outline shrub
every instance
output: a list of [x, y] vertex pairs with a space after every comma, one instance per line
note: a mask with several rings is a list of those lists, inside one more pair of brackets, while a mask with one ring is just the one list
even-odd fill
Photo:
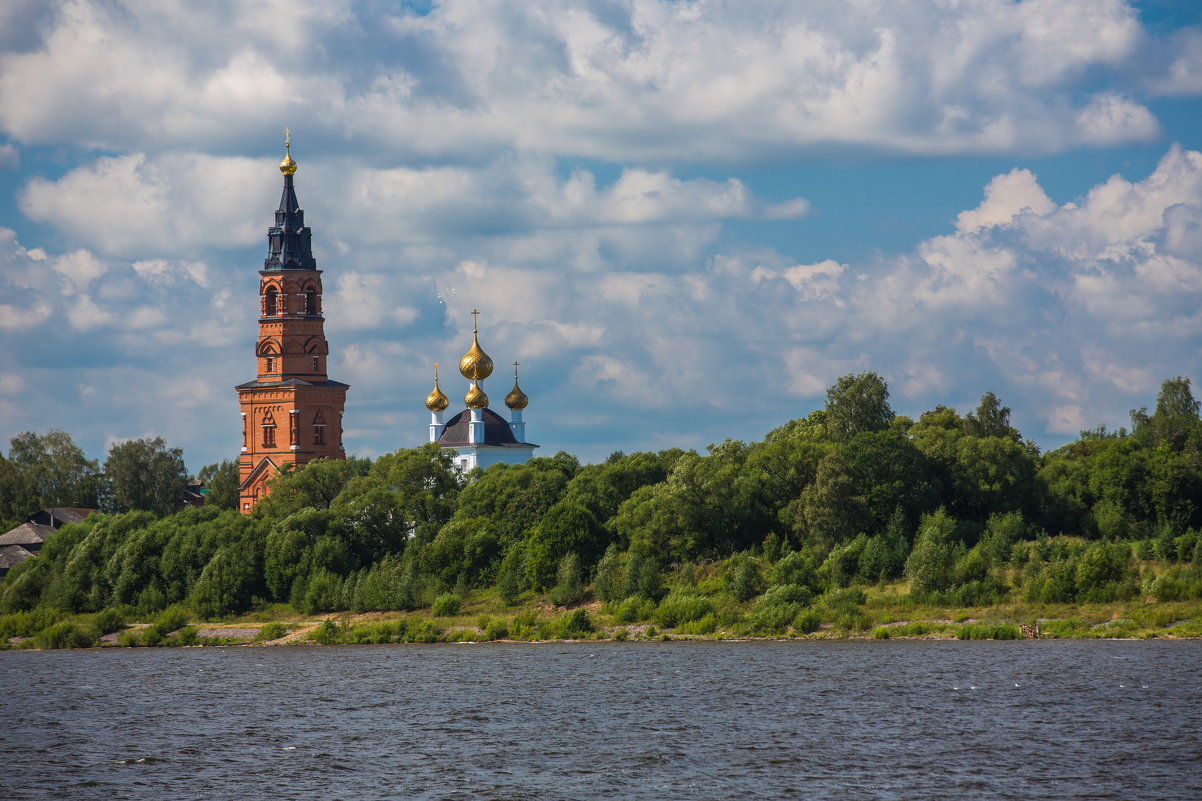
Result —
[[333, 644], [340, 641], [338, 626], [331, 620], [327, 619], [317, 626], [317, 627], [310, 635], [311, 639], [321, 644]]
[[63, 612], [50, 608], [41, 607], [28, 611], [20, 611], [0, 617], [0, 640], [6, 640], [11, 637], [29, 637], [37, 634], [60, 620], [63, 616]]
[[124, 647], [137, 647], [142, 645], [142, 640], [138, 631], [132, 630], [123, 630], [118, 635], [118, 645]]
[[621, 600], [621, 593], [625, 579], [623, 573], [619, 552], [616, 544], [610, 544], [598, 565], [593, 584], [594, 593], [597, 599], [605, 603], [611, 603]]
[[508, 627], [504, 621], [500, 619], [494, 619], [488, 621], [484, 629], [485, 638], [490, 641], [508, 638], [509, 632]]
[[124, 625], [125, 621], [125, 617], [122, 610], [110, 607], [102, 610], [93, 617], [93, 623], [102, 634], [109, 634], [120, 630]]
[[741, 602], [747, 601], [759, 594], [763, 588], [763, 582], [758, 565], [749, 556], [739, 556], [731, 559], [728, 565], [728, 589], [732, 597]]
[[851, 632], [859, 632], [868, 630], [872, 624], [872, 618], [865, 612], [859, 608], [851, 607], [842, 610], [836, 618], [835, 622], [835, 626], [841, 629]]
[[149, 629], [161, 638], [185, 626], [187, 622], [187, 614], [183, 609], [177, 606], [172, 606], [162, 611]]
[[684, 623], [699, 620], [707, 615], [713, 616], [714, 605], [709, 599], [697, 594], [685, 591], [670, 593], [660, 604], [654, 615], [656, 621], [659, 625], [670, 628], [674, 628]]
[[83, 625], [68, 621], [63, 621], [50, 626], [35, 637], [35, 646], [39, 648], [52, 649], [66, 649], [91, 647], [97, 643], [99, 638], [99, 632], [91, 625]]
[[583, 596], [584, 591], [582, 571], [579, 556], [574, 552], [569, 552], [560, 561], [557, 569], [556, 582], [550, 593], [551, 601], [560, 606], [567, 606], [579, 602]]
[[1021, 635], [1017, 626], [1010, 624], [997, 624], [976, 623], [961, 625], [956, 632], [957, 639], [964, 640], [1015, 640], [1020, 639]]
[[676, 628], [677, 633], [682, 634], [704, 635], [713, 633], [718, 628], [718, 621], [716, 617], [713, 613], [709, 613], [700, 618], [679, 624]]
[[432, 606], [432, 612], [434, 616], [445, 617], [455, 616], [459, 611], [462, 601], [461, 597], [453, 593], [444, 593], [436, 598]]
[[619, 642], [623, 642], [628, 639], [629, 633], [625, 627], [619, 627], [613, 631], [613, 640]]
[[655, 610], [654, 602], [638, 596], [631, 596], [622, 601], [614, 611], [615, 621], [623, 624], [641, 621], [650, 618]]
[[286, 635], [288, 630], [284, 625], [278, 622], [272, 622], [261, 626], [253, 641], [256, 642], [266, 642], [278, 639]]
[[196, 644], [198, 635], [198, 630], [193, 626], [189, 625], [179, 629], [175, 636], [171, 638], [168, 644], [176, 646], [190, 646]]
[[536, 638], [538, 633], [538, 624], [537, 615], [534, 610], [528, 609], [523, 611], [514, 617], [511, 624], [510, 629], [511, 636], [515, 639], [523, 639], [527, 640]]
[[564, 639], [578, 639], [594, 631], [593, 623], [584, 609], [577, 609], [563, 615], [552, 622], [551, 627], [552, 636]]
[[749, 625], [753, 631], [775, 634], [783, 633], [801, 611], [801, 605], [796, 603], [767, 603], [757, 602], [749, 618]]
[[796, 603], [807, 607], [813, 600], [813, 594], [807, 587], [794, 584], [782, 584], [769, 588], [761, 597], [757, 603], [766, 604]]
[[802, 633], [813, 633], [820, 629], [822, 620], [820, 612], [817, 609], [811, 608], [800, 610], [791, 623], [795, 631]]

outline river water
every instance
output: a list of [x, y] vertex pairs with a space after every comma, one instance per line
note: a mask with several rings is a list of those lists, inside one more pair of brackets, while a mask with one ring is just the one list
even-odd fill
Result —
[[806, 641], [441, 645], [93, 650], [72, 652], [0, 652], [0, 797], [12, 799], [386, 799], [1202, 799], [1202, 641], [1028, 641], [1024, 642]]

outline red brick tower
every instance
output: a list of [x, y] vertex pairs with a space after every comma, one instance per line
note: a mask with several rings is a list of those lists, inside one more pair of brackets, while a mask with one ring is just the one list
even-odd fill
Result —
[[306, 226], [293, 186], [297, 166], [290, 156], [289, 134], [286, 130], [286, 156], [279, 166], [285, 182], [274, 225], [268, 230], [269, 253], [261, 273], [259, 335], [255, 351], [258, 365], [257, 379], [237, 386], [243, 422], [243, 441], [240, 460], [240, 510], [247, 513], [267, 491], [267, 483], [288, 463], [299, 465], [316, 458], [346, 458], [342, 443], [342, 414], [348, 385], [327, 379], [328, 344], [324, 335], [321, 275], [311, 251], [311, 230]]

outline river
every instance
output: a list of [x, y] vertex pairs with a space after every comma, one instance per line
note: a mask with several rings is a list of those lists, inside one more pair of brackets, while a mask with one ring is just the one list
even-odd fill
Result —
[[0, 652], [0, 751], [0, 796], [11, 799], [614, 799], [1199, 799], [1202, 790], [1202, 641], [1025, 641], [1019, 642], [801, 641], [432, 645], [87, 650], [71, 652]]

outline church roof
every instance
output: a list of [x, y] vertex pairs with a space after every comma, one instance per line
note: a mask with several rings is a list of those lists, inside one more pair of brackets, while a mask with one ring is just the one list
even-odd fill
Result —
[[469, 442], [469, 426], [472, 413], [466, 409], [458, 413], [449, 419], [438, 442], [442, 447], [463, 447], [475, 445], [510, 447], [531, 447], [531, 443], [519, 443], [515, 438], [508, 422], [498, 414], [490, 409], [486, 408], [481, 411], [484, 423], [484, 442], [476, 443]]
[[341, 387], [349, 388], [349, 385], [341, 382], [330, 380], [311, 380], [294, 377], [290, 377], [279, 381], [264, 382], [256, 380], [237, 385], [235, 389], [250, 388], [263, 388], [297, 386], [318, 386]]

